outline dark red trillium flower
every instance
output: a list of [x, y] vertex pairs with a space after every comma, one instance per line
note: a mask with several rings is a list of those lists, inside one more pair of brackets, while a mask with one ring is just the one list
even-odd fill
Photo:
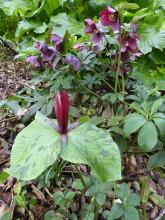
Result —
[[120, 23], [118, 14], [117, 10], [114, 9], [110, 7], [106, 7], [102, 12], [99, 13], [101, 14], [99, 14], [101, 18], [101, 24], [104, 26], [111, 26], [114, 33], [119, 33], [120, 31]]
[[68, 120], [69, 104], [70, 106], [69, 101], [69, 97], [67, 91], [63, 90], [65, 91], [61, 91], [57, 93], [55, 97], [55, 101], [54, 105], [55, 113], [57, 119], [58, 125], [58, 132], [62, 135], [66, 135], [68, 131]]
[[84, 23], [85, 25], [85, 30], [84, 28], [85, 33], [93, 35], [91, 36], [91, 40], [96, 43], [98, 43], [103, 39], [104, 33], [101, 32], [97, 26], [97, 24], [91, 19], [85, 19]]

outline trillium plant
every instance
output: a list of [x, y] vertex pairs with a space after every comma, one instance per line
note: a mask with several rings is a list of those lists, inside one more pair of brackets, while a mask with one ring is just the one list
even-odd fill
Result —
[[67, 91], [61, 91], [56, 94], [54, 107], [57, 120], [52, 120], [46, 117], [39, 112], [36, 113], [35, 120], [33, 121], [17, 135], [15, 142], [12, 148], [11, 157], [11, 165], [8, 171], [11, 175], [19, 179], [28, 181], [37, 178], [45, 169], [54, 164], [58, 157], [59, 157], [74, 164], [85, 164], [90, 166], [92, 174], [96, 176], [101, 182], [113, 181], [121, 179], [121, 161], [119, 149], [111, 137], [109, 133], [88, 122], [81, 124], [77, 123], [70, 124], [68, 123], [69, 101], [69, 97]]

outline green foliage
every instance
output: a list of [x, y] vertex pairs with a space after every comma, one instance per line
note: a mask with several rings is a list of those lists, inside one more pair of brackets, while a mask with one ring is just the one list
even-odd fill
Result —
[[114, 187], [116, 188], [117, 198], [119, 199], [114, 200], [111, 211], [106, 210], [105, 212], [104, 210], [103, 217], [104, 215], [105, 219], [110, 220], [117, 219], [121, 217], [125, 220], [129, 220], [134, 219], [139, 220], [139, 214], [136, 208], [135, 207], [140, 205], [140, 198], [138, 194], [134, 193], [131, 192], [128, 184], [124, 183], [123, 182], [120, 186]]
[[152, 92], [148, 90], [148, 91], [142, 87], [140, 87], [137, 91], [137, 96], [135, 95], [130, 95], [128, 98], [135, 100], [132, 104], [131, 102], [130, 108], [136, 111], [135, 113], [128, 114], [125, 118], [124, 122], [124, 126], [123, 130], [124, 130], [126, 136], [128, 137], [133, 133], [137, 132], [138, 134], [138, 142], [139, 148], [140, 150], [145, 152], [153, 150], [159, 141], [159, 138], [161, 141], [164, 135], [165, 126], [164, 113], [158, 111], [161, 111], [161, 106], [162, 106], [164, 102], [164, 98], [162, 97], [155, 97], [155, 95], [153, 95], [153, 90]]

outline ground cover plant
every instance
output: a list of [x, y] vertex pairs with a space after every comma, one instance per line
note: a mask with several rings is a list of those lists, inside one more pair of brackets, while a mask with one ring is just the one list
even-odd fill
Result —
[[[2, 208], [0, 214], [1, 219], [81, 219], [85, 220], [102, 219], [123, 219], [127, 220], [136, 219], [163, 219], [165, 202], [165, 145], [165, 105], [164, 92], [165, 84], [164, 61], [165, 36], [164, 23], [164, 11], [165, 5], [163, 0], [145, 1], [110, 1], [88, 0], [70, 1], [34, 0], [6, 1], [0, 0], [0, 32], [1, 49], [2, 53], [0, 69], [2, 75], [0, 82], [2, 97], [0, 103], [0, 114], [1, 118], [0, 135], [0, 163], [1, 167], [0, 178], [0, 198], [2, 202]], [[21, 74], [17, 73], [20, 66]], [[19, 61], [11, 61], [13, 58]], [[27, 66], [30, 70], [28, 75]]]

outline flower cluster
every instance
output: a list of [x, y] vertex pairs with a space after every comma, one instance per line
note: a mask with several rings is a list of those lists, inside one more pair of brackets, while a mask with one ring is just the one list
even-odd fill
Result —
[[[86, 50], [92, 50], [96, 55], [107, 46], [105, 43], [104, 38], [107, 40], [106, 36], [109, 35], [109, 28], [112, 30], [120, 48], [116, 50], [116, 55], [114, 55], [114, 50], [111, 58], [114, 58], [114, 63], [112, 63], [112, 67], [115, 72], [117, 66], [117, 62], [120, 52], [121, 54], [121, 59], [122, 63], [121, 72], [127, 73], [131, 70], [130, 62], [134, 60], [141, 55], [138, 46], [138, 41], [141, 39], [137, 31], [138, 28], [136, 24], [132, 23], [131, 26], [131, 31], [127, 32], [123, 31], [122, 26], [120, 23], [120, 19], [118, 11], [115, 9], [107, 6], [104, 10], [99, 13], [100, 20], [97, 22], [89, 18], [85, 19], [84, 23], [85, 27], [84, 32], [91, 36], [92, 46], [90, 42], [82, 43], [78, 43], [73, 46], [71, 50], [75, 53], [83, 52], [81, 51]], [[54, 69], [56, 69], [63, 65], [68, 65], [72, 67], [75, 71], [79, 71], [81, 67], [81, 63], [79, 59], [73, 54], [68, 51], [67, 54], [63, 54], [62, 50], [63, 50], [64, 43], [63, 38], [57, 35], [58, 34], [53, 34], [50, 39], [52, 45], [50, 46], [45, 43], [40, 42], [36, 42], [35, 46], [39, 51], [39, 56], [35, 56], [33, 55], [28, 57], [27, 60], [34, 68], [41, 68], [43, 69], [47, 67]]]
[[[80, 70], [81, 64], [79, 60], [75, 55], [68, 53], [65, 55], [63, 55], [59, 52], [61, 52], [61, 48], [63, 40], [60, 36], [53, 34], [50, 39], [50, 41], [55, 45], [51, 46], [48, 46], [46, 43], [37, 41], [34, 46], [39, 52], [39, 56], [32, 55], [28, 57], [27, 58], [26, 60], [35, 68], [43, 69], [47, 67], [52, 68], [50, 69], [55, 69], [61, 66], [62, 64], [69, 65], [76, 71]], [[55, 61], [58, 56], [57, 62], [55, 62]]]
[[[121, 26], [118, 11], [110, 7], [106, 7], [103, 11], [101, 11], [99, 15], [100, 17], [100, 22], [97, 23], [90, 19], [86, 19], [84, 23], [85, 23], [85, 33], [89, 34], [91, 35], [91, 39], [93, 42], [93, 51], [97, 53], [98, 53], [100, 49], [99, 43], [103, 40], [106, 30], [103, 29], [103, 27], [111, 27], [112, 31], [113, 31], [116, 38], [120, 47], [121, 47], [121, 58], [123, 62], [122, 70], [121, 71], [125, 73], [129, 72], [131, 68], [130, 69], [130, 64], [127, 64], [131, 61], [133, 61], [142, 54], [140, 52], [139, 50], [137, 41], [141, 39], [137, 31], [137, 25], [133, 23], [134, 24], [131, 24], [132, 31], [130, 32], [123, 33], [121, 30]], [[116, 51], [116, 54], [118, 58], [119, 52], [120, 51]], [[113, 65], [113, 69], [117, 65]]]

